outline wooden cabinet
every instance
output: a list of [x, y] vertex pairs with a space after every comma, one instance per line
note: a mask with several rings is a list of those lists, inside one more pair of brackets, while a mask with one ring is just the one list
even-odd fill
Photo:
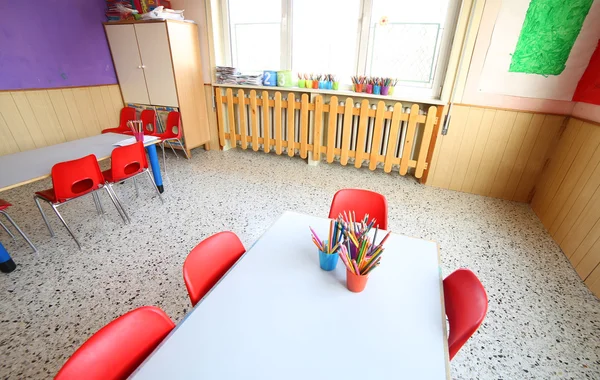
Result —
[[185, 149], [189, 150], [208, 142], [210, 138], [205, 98], [203, 87], [201, 61], [197, 27], [195, 23], [169, 20], [165, 21], [135, 21], [104, 24], [107, 37], [124, 102], [153, 106], [165, 106], [178, 108], [181, 114]]

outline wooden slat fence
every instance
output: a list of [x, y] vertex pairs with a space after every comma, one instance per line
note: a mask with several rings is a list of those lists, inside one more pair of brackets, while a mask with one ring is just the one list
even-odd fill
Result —
[[216, 104], [220, 146], [226, 146], [227, 141], [232, 148], [239, 147], [256, 151], [262, 149], [266, 153], [273, 151], [280, 156], [285, 151], [290, 158], [296, 155], [318, 161], [324, 157], [329, 164], [338, 159], [342, 165], [347, 165], [350, 159], [354, 159], [354, 166], [360, 168], [366, 161], [370, 170], [374, 170], [379, 166], [389, 173], [395, 166], [401, 175], [407, 174], [409, 168], [414, 168], [414, 175], [420, 179], [428, 165], [426, 159], [434, 127], [437, 122], [437, 107], [431, 106], [425, 111], [416, 104], [406, 108], [398, 101], [391, 107], [380, 101], [374, 104], [365, 99], [359, 104], [349, 97], [341, 99], [333, 95], [326, 104], [322, 95], [316, 95], [310, 103], [308, 94], [302, 94], [298, 99], [298, 94], [291, 93], [284, 99], [281, 92], [276, 91], [271, 98], [266, 90], [259, 94], [254, 90], [248, 91], [216, 88]]

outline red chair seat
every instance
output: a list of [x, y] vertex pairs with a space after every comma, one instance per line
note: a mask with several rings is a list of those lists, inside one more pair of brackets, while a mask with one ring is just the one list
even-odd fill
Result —
[[113, 179], [112, 174], [112, 169], [107, 169], [109, 170], [102, 171], [102, 174], [106, 182], [114, 183]]
[[2, 199], [0, 199], [0, 210], [4, 210], [9, 207], [13, 205]]
[[54, 188], [44, 190], [34, 193], [40, 196], [46, 200], [53, 203], [57, 203], [57, 201], [55, 193]]
[[169, 317], [159, 308], [150, 306], [144, 306], [127, 313], [106, 325], [85, 342], [71, 357], [63, 366], [56, 376], [54, 380], [70, 380], [74, 379], [101, 380], [126, 379], [152, 352], [172, 330], [175, 326]]
[[357, 220], [362, 220], [366, 214], [369, 214], [369, 221], [376, 218], [376, 227], [386, 230], [388, 221], [387, 199], [382, 195], [372, 191], [360, 189], [342, 189], [335, 193], [330, 209], [329, 218], [334, 219], [338, 217], [341, 212], [348, 211], [354, 211]]

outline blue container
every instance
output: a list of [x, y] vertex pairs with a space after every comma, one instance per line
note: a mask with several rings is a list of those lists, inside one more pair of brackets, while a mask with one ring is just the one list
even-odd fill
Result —
[[333, 82], [329, 81], [325, 83], [328, 85], [327, 86], [326, 88], [330, 90], [332, 89]]
[[269, 71], [264, 71], [263, 76], [263, 85], [266, 86], [277, 86], [277, 72], [268, 70]]
[[380, 95], [381, 91], [381, 86], [377, 85], [374, 85], [373, 88], [373, 94], [378, 95]]
[[7, 251], [1, 243], [0, 244], [0, 271], [5, 273], [9, 273], [13, 271], [16, 267], [16, 265]]
[[328, 254], [322, 251], [319, 251], [319, 260], [321, 269], [322, 269], [326, 271], [331, 271], [335, 269], [336, 268], [339, 256], [337, 252], [332, 254]]

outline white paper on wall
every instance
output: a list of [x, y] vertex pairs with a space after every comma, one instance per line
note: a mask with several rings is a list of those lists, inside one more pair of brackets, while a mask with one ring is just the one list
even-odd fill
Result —
[[600, 37], [600, 0], [595, 0], [591, 7], [569, 57], [567, 61], [565, 70], [559, 75], [545, 77], [541, 75], [509, 72], [513, 52], [514, 52], [529, 5], [529, 1], [523, 0], [503, 0], [496, 21], [491, 41], [480, 78], [478, 90], [482, 92], [516, 96], [561, 100], [571, 100], [579, 80], [587, 66]]

